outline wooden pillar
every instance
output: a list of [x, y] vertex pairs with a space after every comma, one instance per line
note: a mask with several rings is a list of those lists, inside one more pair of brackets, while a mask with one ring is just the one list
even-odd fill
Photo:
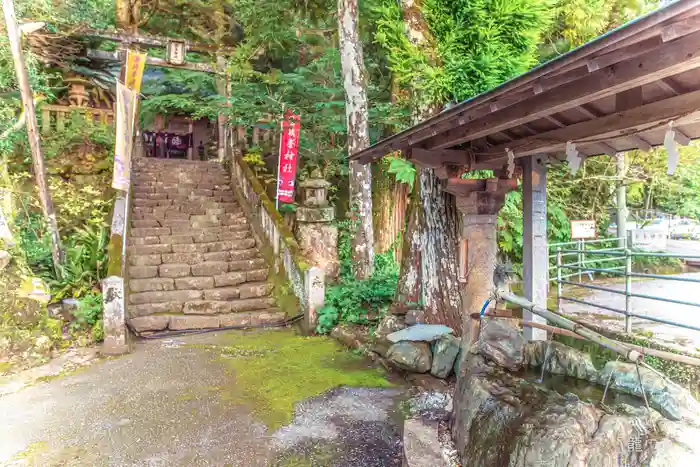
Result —
[[189, 160], [193, 160], [193, 153], [195, 145], [194, 138], [194, 133], [193, 131], [194, 127], [192, 119], [189, 119], [188, 131], [190, 136], [190, 144], [187, 150], [187, 159]]
[[34, 98], [30, 84], [23, 51], [21, 44], [21, 35], [16, 20], [13, 0], [3, 0], [2, 3], [6, 25], [15, 71], [25, 115], [28, 139], [32, 158], [34, 173], [38, 189], [41, 206], [51, 239], [52, 259], [56, 274], [60, 278], [62, 274], [59, 268], [61, 261], [61, 251], [59, 233], [55, 211], [47, 179], [47, 174], [36, 115]]
[[[524, 296], [539, 306], [547, 308], [548, 278], [548, 249], [547, 226], [546, 191], [546, 167], [544, 163], [544, 156], [538, 155], [523, 158], [523, 272]], [[544, 330], [532, 327], [526, 327], [524, 331], [525, 338], [529, 340], [546, 340], [548, 334]], [[523, 320], [546, 324], [546, 319], [526, 311], [523, 314]]]
[[[224, 162], [226, 138], [226, 116], [220, 113], [217, 119], [217, 157], [220, 162]], [[216, 60], [216, 69], [218, 74], [216, 82], [217, 82], [217, 90], [219, 94], [225, 97], [228, 97], [227, 87], [228, 89], [226, 74], [226, 61], [225, 57], [221, 55], [217, 55]]]

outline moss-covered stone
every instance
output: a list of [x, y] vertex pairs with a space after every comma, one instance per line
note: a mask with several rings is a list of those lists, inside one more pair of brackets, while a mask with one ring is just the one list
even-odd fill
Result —
[[220, 362], [228, 367], [235, 375], [235, 385], [224, 390], [223, 398], [249, 406], [252, 412], [272, 429], [291, 422], [296, 403], [340, 386], [361, 387], [390, 387], [394, 385], [386, 378], [385, 372], [370, 365], [364, 358], [348, 352], [335, 341], [326, 337], [306, 337], [295, 334], [292, 330], [266, 332], [229, 332], [222, 337], [221, 346], [213, 346], [221, 353]]

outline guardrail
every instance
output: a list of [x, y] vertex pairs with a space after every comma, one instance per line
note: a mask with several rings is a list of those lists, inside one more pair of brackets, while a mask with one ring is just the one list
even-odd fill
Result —
[[[560, 307], [562, 301], [567, 301], [594, 307], [620, 314], [625, 315], [625, 331], [630, 334], [632, 330], [632, 319], [637, 318], [689, 329], [700, 331], [700, 327], [655, 317], [634, 313], [631, 302], [631, 298], [638, 298], [676, 304], [696, 307], [700, 308], [700, 303], [671, 298], [655, 296], [633, 292], [633, 278], [655, 279], [693, 283], [700, 283], [700, 279], [688, 277], [640, 273], [633, 271], [633, 261], [635, 257], [657, 257], [700, 260], [700, 256], [642, 252], [633, 251], [625, 247], [616, 247], [597, 249], [587, 249], [579, 242], [569, 242], [562, 244], [555, 244], [550, 247], [556, 246], [556, 263], [552, 268], [555, 272], [555, 277], [551, 279], [557, 284], [557, 302]], [[625, 297], [625, 308], [621, 309], [585, 300], [563, 295], [563, 289], [564, 285], [617, 294]], [[583, 283], [583, 274], [591, 274], [604, 273], [624, 277], [625, 284], [624, 291], [590, 283]], [[589, 264], [611, 263], [619, 261], [620, 265], [605, 268], [589, 266]], [[566, 263], [564, 258], [568, 256], [575, 256], [576, 260]], [[577, 244], [576, 248], [561, 248], [573, 244]], [[592, 255], [597, 258], [587, 260], [585, 255]], [[574, 276], [578, 276], [578, 281], [567, 280]], [[599, 242], [611, 241], [620, 239], [604, 239]]]
[[305, 317], [305, 325], [309, 330], [315, 327], [317, 311], [323, 306], [325, 297], [325, 273], [322, 268], [310, 266], [300, 252], [300, 249], [292, 233], [250, 168], [229, 144], [226, 156], [230, 162], [233, 187], [239, 201], [247, 216], [256, 236], [263, 244], [262, 252], [271, 265], [274, 273], [287, 279]]

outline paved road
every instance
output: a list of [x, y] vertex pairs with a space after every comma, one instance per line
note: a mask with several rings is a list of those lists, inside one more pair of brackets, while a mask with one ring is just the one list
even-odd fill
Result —
[[[635, 314], [662, 319], [700, 328], [700, 307], [696, 307], [634, 297], [631, 302], [631, 308]], [[700, 304], [700, 283], [694, 283], [669, 280], [648, 280], [633, 282], [632, 291], [636, 293], [692, 302]], [[700, 331], [685, 329], [645, 320], [633, 319], [633, 331], [649, 331], [653, 333], [655, 338], [693, 350], [700, 348]], [[604, 321], [607, 326], [617, 329], [623, 329], [623, 321], [621, 315], [605, 310], [570, 302], [563, 302], [562, 308], [565, 313], [586, 315], [599, 321]], [[588, 301], [621, 310], [625, 310], [625, 296], [603, 291], [593, 291], [584, 298]], [[673, 277], [700, 279], [700, 273], [685, 273]], [[624, 284], [605, 284], [606, 287], [618, 290], [624, 290]]]
[[[695, 256], [700, 256], [700, 241], [686, 240], [670, 240], [670, 238], [667, 242], [667, 247], [666, 251], [673, 254]], [[700, 259], [693, 260], [700, 263]]]
[[[249, 467], [283, 465], [315, 465], [353, 467], [396, 465], [401, 451], [399, 420], [393, 412], [399, 389], [352, 389], [340, 388], [302, 403], [292, 423], [272, 433], [251, 415], [250, 409], [223, 398], [220, 388], [235, 385], [235, 379], [210, 345], [221, 345], [218, 332], [165, 341], [149, 341], [138, 344], [134, 353], [119, 358], [103, 360], [73, 374], [42, 382], [0, 397], [0, 465], [7, 466], [200, 466], [234, 466]], [[319, 465], [312, 457], [319, 451], [325, 459]], [[293, 460], [279, 463], [282, 456]], [[320, 442], [332, 447], [318, 448]]]

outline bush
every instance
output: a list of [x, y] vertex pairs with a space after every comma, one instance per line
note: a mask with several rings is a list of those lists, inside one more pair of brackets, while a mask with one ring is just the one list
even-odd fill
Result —
[[386, 312], [394, 298], [398, 282], [399, 268], [393, 256], [392, 249], [382, 254], [375, 255], [374, 264], [374, 272], [370, 278], [362, 280], [357, 279], [352, 272], [350, 233], [347, 227], [349, 223], [340, 223], [339, 248], [339, 254], [341, 266], [341, 273], [340, 282], [326, 289], [325, 305], [318, 313], [318, 324], [316, 329], [317, 333], [329, 333], [338, 323], [369, 324], [373, 315], [379, 316]]

